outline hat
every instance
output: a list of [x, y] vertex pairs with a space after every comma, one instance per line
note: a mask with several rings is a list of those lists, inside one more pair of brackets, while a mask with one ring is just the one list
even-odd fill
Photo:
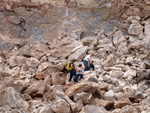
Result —
[[76, 59], [74, 58], [70, 61], [76, 61]]

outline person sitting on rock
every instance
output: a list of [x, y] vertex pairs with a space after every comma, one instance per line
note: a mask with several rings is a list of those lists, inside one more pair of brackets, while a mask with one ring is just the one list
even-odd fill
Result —
[[[85, 74], [83, 73], [82, 64], [79, 64], [79, 66], [77, 70], [77, 78], [76, 78], [77, 80], [76, 81], [78, 81], [78, 78], [79, 78], [79, 80], [82, 79]], [[79, 77], [80, 77], [80, 78]]]
[[74, 75], [74, 82], [77, 82], [77, 79], [75, 78], [77, 78], [75, 65], [74, 64], [76, 60], [74, 59], [72, 59], [70, 65], [71, 69], [70, 72], [70, 76], [69, 81], [70, 83]]
[[95, 69], [94, 64], [93, 63], [91, 59], [91, 58], [93, 55], [92, 53], [91, 55], [87, 55], [83, 60], [84, 66], [85, 67], [84, 71], [86, 71], [90, 70], [91, 67], [94, 71]]

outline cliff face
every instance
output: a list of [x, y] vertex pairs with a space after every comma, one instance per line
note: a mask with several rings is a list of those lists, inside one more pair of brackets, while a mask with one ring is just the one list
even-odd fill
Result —
[[8, 42], [11, 50], [12, 46], [16, 43], [18, 43], [23, 40], [32, 43], [39, 41], [45, 42], [54, 40], [55, 38], [62, 37], [67, 35], [71, 35], [76, 38], [79, 38], [81, 34], [82, 37], [87, 36], [96, 35], [95, 32], [102, 29], [108, 31], [112, 31], [117, 24], [118, 22], [114, 19], [116, 19], [116, 15], [118, 16], [119, 9], [114, 7], [114, 5], [108, 0], [88, 0], [90, 1], [80, 0], [75, 1], [65, 0], [35, 0], [31, 1], [15, 0], [8, 0], [6, 1], [1, 1], [0, 4], [0, 10], [1, 20], [0, 25], [1, 31], [0, 29], [1, 39], [1, 47], [6, 47]]
[[[0, 0], [0, 84], [0, 112], [5, 113], [58, 113], [146, 113], [150, 112], [150, 59], [150, 2], [147, 0]], [[95, 71], [86, 71], [83, 79], [77, 83], [68, 83], [69, 74], [66, 70], [66, 66], [69, 61], [74, 58], [77, 60], [76, 65], [81, 64], [82, 59], [88, 54], [94, 54], [93, 60], [95, 67]]]

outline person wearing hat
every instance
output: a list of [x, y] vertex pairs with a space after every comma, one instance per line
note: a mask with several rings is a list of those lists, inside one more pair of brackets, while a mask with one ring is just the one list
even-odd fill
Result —
[[77, 78], [75, 65], [74, 64], [76, 60], [74, 59], [72, 59], [70, 65], [70, 66], [72, 69], [70, 71], [70, 76], [69, 81], [70, 83], [74, 75], [74, 82], [77, 82]]
[[94, 71], [95, 69], [95, 68], [92, 61], [91, 57], [95, 55], [93, 54], [89, 55], [87, 55], [83, 60], [84, 67], [85, 67], [84, 71], [86, 71], [90, 70], [91, 67]]

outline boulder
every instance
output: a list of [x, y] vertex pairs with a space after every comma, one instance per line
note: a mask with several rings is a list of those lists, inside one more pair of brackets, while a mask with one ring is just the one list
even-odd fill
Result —
[[72, 60], [73, 58], [77, 60], [83, 60], [81, 59], [85, 57], [83, 56], [85, 56], [88, 49], [88, 47], [86, 46], [84, 47], [79, 49], [74, 53], [69, 56], [68, 60]]
[[113, 100], [114, 98], [114, 91], [112, 90], [107, 91], [104, 95], [104, 98], [108, 100]]
[[123, 72], [118, 70], [119, 71], [115, 70], [111, 70], [113, 71], [110, 71], [110, 76], [115, 77], [117, 78], [122, 77]]
[[121, 31], [120, 30], [116, 32], [113, 36], [113, 42], [116, 46], [117, 45], [126, 40], [125, 37]]
[[106, 60], [103, 62], [102, 63], [103, 66], [106, 67], [110, 67], [114, 65], [114, 56], [112, 55], [108, 55], [110, 56], [107, 56]]
[[59, 85], [57, 85], [53, 87], [53, 95], [56, 100], [61, 99], [65, 100], [70, 106], [72, 112], [77, 112], [77, 104], [72, 101], [68, 96], [66, 96], [62, 89], [63, 88]]
[[38, 72], [41, 72], [48, 68], [51, 64], [49, 62], [46, 62], [42, 63], [42, 64], [38, 66]]
[[109, 110], [113, 108], [114, 106], [114, 102], [112, 101], [105, 100], [96, 98], [95, 100], [94, 100], [97, 106], [101, 106], [105, 108], [107, 110]]
[[143, 29], [143, 26], [139, 23], [134, 23], [130, 25], [128, 31], [129, 34], [132, 35], [137, 36], [142, 33]]
[[136, 76], [136, 70], [135, 70], [131, 68], [130, 68], [124, 73], [123, 77], [128, 79], [129, 80], [130, 80], [134, 77]]
[[21, 23], [21, 19], [19, 17], [15, 16], [9, 16], [8, 21], [13, 24], [16, 24], [17, 25]]
[[74, 101], [78, 102], [76, 101], [81, 100], [83, 100], [81, 101], [85, 104], [89, 104], [92, 98], [92, 94], [91, 93], [81, 92], [82, 93], [78, 93], [74, 95]]
[[96, 38], [94, 37], [86, 37], [85, 39], [84, 37], [81, 41], [84, 46], [87, 46], [94, 45], [94, 46], [98, 44], [96, 43], [98, 43]]
[[32, 58], [28, 58], [26, 61], [26, 64], [30, 67], [36, 68], [36, 67], [40, 65], [40, 61], [38, 59], [31, 57]]
[[37, 81], [39, 82], [35, 82], [28, 87], [25, 91], [26, 93], [33, 97], [36, 96], [43, 97], [43, 93], [45, 89], [45, 84], [43, 82]]
[[3, 61], [3, 58], [1, 56], [0, 58], [0, 63], [4, 62]]
[[78, 113], [108, 113], [106, 109], [103, 107], [94, 106], [90, 105], [85, 105], [87, 106], [84, 106], [81, 112]]
[[98, 89], [98, 85], [94, 83], [90, 83], [86, 82], [88, 83], [84, 82], [86, 83], [80, 82], [82, 83], [78, 83], [74, 85], [73, 85], [65, 91], [65, 94], [69, 97], [71, 97], [75, 95], [76, 93], [85, 92], [93, 93], [94, 92]]
[[46, 52], [44, 51], [48, 50], [48, 46], [46, 44], [41, 42], [37, 42], [37, 43], [33, 45], [33, 48], [35, 48], [35, 50], [42, 52]]
[[62, 99], [59, 99], [55, 101], [51, 106], [52, 111], [54, 111], [56, 113], [71, 113], [70, 106], [66, 101]]
[[51, 108], [51, 105], [49, 104], [44, 106], [39, 110], [39, 112], [37, 113], [54, 113]]
[[133, 57], [127, 57], [125, 64], [126, 63], [132, 63], [134, 61]]
[[9, 65], [12, 67], [16, 66], [20, 66], [24, 64], [25, 64], [26, 60], [26, 58], [22, 56], [11, 56], [8, 60]]
[[130, 100], [128, 98], [124, 98], [122, 99], [121, 99], [115, 102], [114, 107], [117, 108], [121, 108], [127, 105], [131, 105], [132, 104]]
[[0, 101], [1, 99], [0, 103], [0, 107], [2, 107], [6, 105], [6, 104], [10, 106], [12, 108], [19, 108], [22, 109], [20, 108], [28, 109], [29, 107], [29, 103], [23, 100], [22, 99], [20, 96], [21, 95], [17, 92], [11, 87], [8, 87], [0, 93]]

